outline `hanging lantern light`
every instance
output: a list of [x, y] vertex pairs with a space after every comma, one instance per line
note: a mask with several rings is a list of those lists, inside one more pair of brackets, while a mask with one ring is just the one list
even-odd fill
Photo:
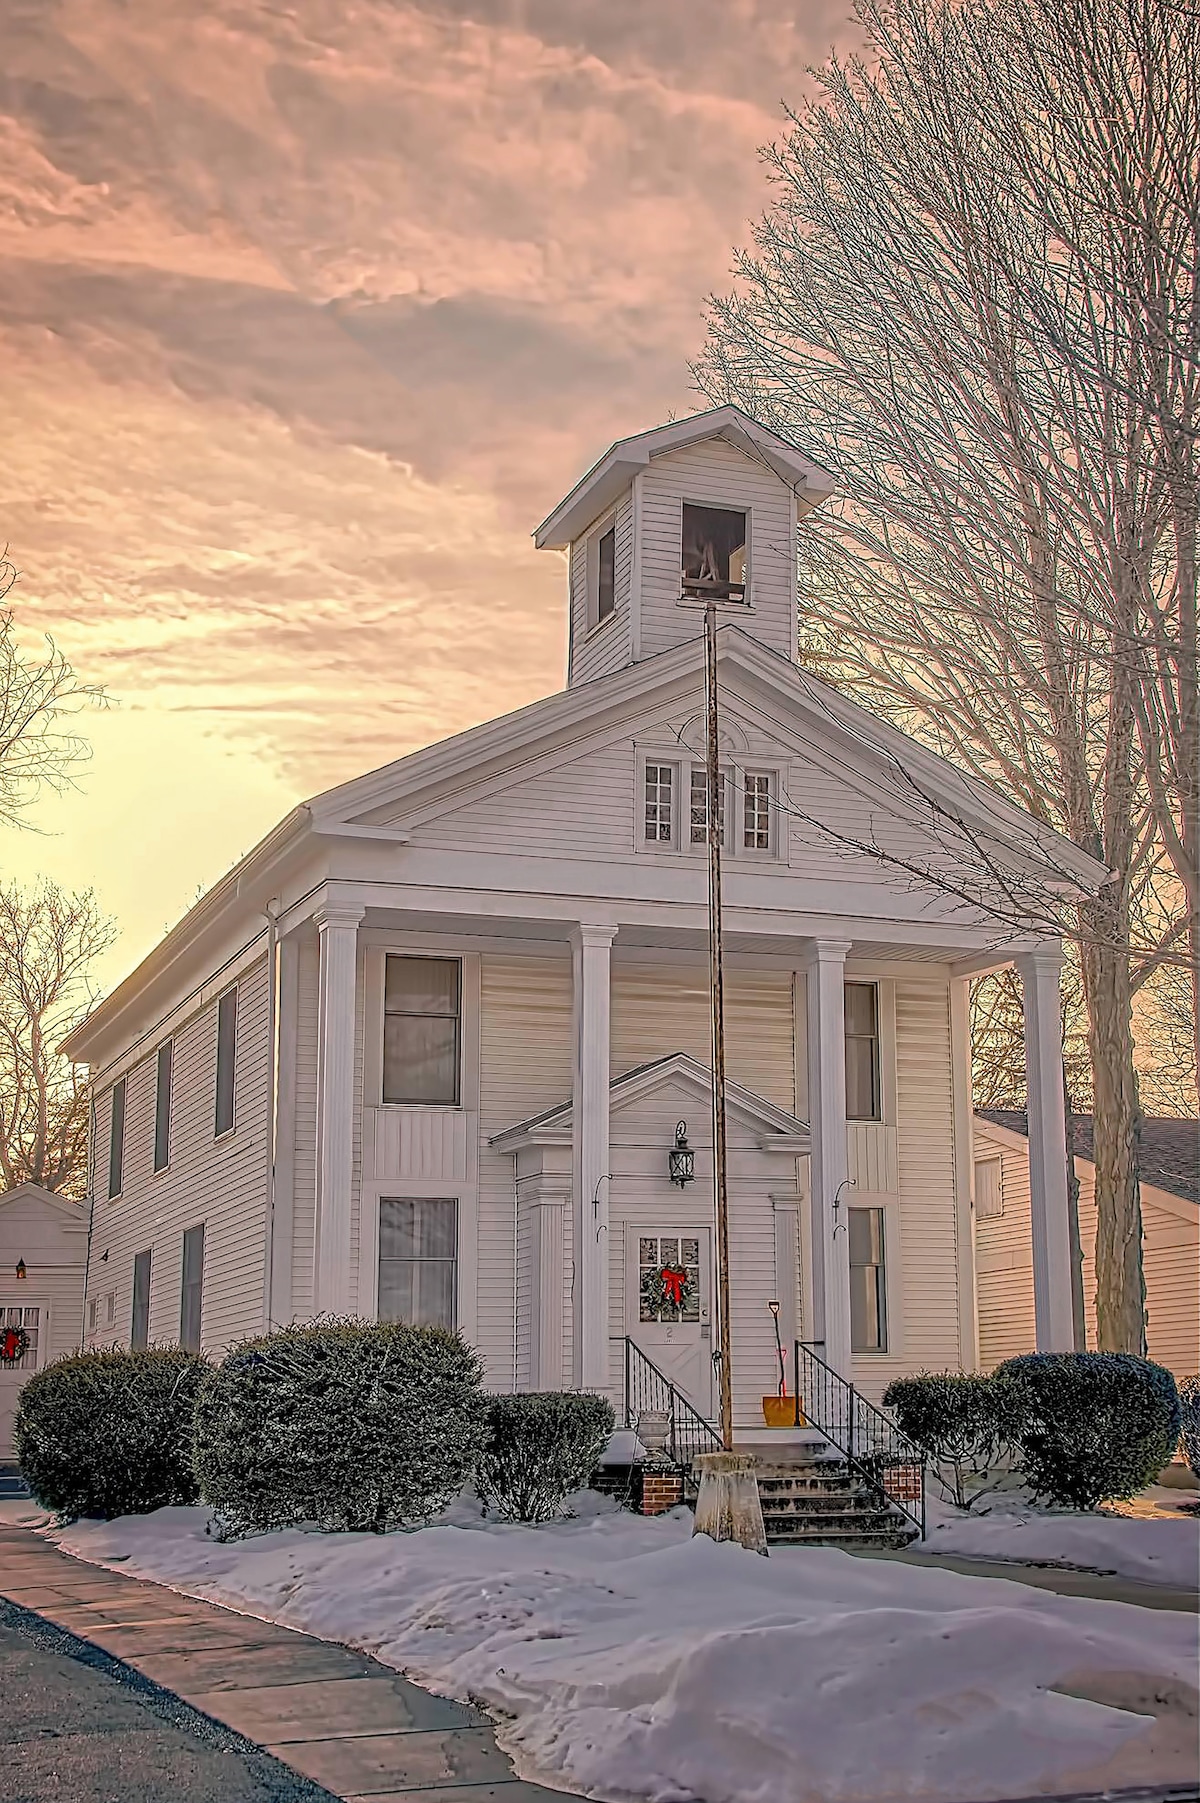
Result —
[[669, 1153], [669, 1171], [671, 1183], [681, 1188], [694, 1179], [695, 1154], [687, 1142], [687, 1121], [680, 1120], [676, 1127], [674, 1144]]
[[18, 1281], [25, 1281], [27, 1274], [27, 1268], [24, 1260], [20, 1257], [15, 1268], [15, 1276]]

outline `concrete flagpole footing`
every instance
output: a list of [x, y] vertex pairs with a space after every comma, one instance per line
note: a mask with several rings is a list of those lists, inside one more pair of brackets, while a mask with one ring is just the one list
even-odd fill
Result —
[[693, 1534], [705, 1534], [717, 1541], [730, 1541], [767, 1557], [768, 1551], [757, 1480], [757, 1458], [752, 1454], [723, 1451], [696, 1455], [692, 1469], [699, 1479]]

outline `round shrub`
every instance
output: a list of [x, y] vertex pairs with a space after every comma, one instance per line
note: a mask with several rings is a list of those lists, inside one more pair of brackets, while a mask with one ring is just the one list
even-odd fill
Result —
[[980, 1373], [924, 1373], [892, 1381], [884, 1393], [883, 1404], [893, 1413], [902, 1432], [932, 1456], [958, 1507], [968, 1507], [967, 1486], [970, 1477], [980, 1475], [996, 1463], [1004, 1440], [1003, 1424], [1007, 1394], [1004, 1383]]
[[195, 1466], [202, 1493], [228, 1537], [313, 1520], [328, 1531], [380, 1531], [427, 1520], [446, 1506], [471, 1478], [487, 1435], [479, 1358], [457, 1334], [436, 1328], [339, 1319], [248, 1340], [233, 1349], [199, 1389], [195, 1418]]
[[1200, 1477], [1200, 1376], [1191, 1376], [1181, 1381], [1178, 1388], [1181, 1411], [1181, 1443], [1184, 1457], [1194, 1476]]
[[153, 1348], [140, 1351], [91, 1351], [63, 1357], [32, 1376], [20, 1391], [15, 1426], [16, 1457], [35, 1500], [65, 1519], [147, 1513], [163, 1506], [194, 1504], [199, 1496], [191, 1458], [192, 1415], [197, 1388], [210, 1367], [199, 1355], [177, 1348]]
[[482, 1501], [507, 1520], [541, 1523], [561, 1513], [567, 1496], [587, 1484], [614, 1429], [614, 1412], [608, 1400], [592, 1394], [552, 1392], [492, 1396], [488, 1403], [488, 1439], [476, 1473], [476, 1485]]
[[1129, 1498], [1150, 1483], [1172, 1454], [1179, 1436], [1180, 1407], [1174, 1379], [1164, 1367], [1124, 1353], [1029, 1354], [1006, 1361], [994, 1374], [1008, 1384], [1016, 1405], [1013, 1429], [1027, 1480], [1037, 1496], [1063, 1508], [1093, 1509], [1103, 1500]]

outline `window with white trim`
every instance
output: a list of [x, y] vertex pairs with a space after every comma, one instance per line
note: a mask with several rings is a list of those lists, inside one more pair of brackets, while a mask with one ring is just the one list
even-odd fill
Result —
[[998, 1155], [976, 1160], [974, 1166], [975, 1188], [975, 1210], [977, 1219], [999, 1218], [1004, 1212], [1002, 1177], [1002, 1161]]
[[23, 1328], [27, 1337], [27, 1345], [21, 1357], [4, 1368], [9, 1371], [19, 1370], [32, 1371], [37, 1369], [41, 1321], [41, 1309], [37, 1306], [14, 1306], [0, 1306], [0, 1336], [6, 1328]]
[[122, 1194], [126, 1100], [126, 1080], [123, 1076], [115, 1082], [111, 1091], [110, 1134], [107, 1194], [110, 1200], [118, 1198]]
[[685, 502], [682, 509], [681, 566], [682, 595], [684, 599], [745, 602], [747, 594], [747, 516], [746, 511]]
[[673, 841], [673, 811], [675, 768], [671, 763], [646, 762], [644, 785], [645, 811], [644, 837], [647, 843], [670, 845]]
[[853, 1352], [887, 1351], [887, 1331], [884, 1212], [880, 1207], [851, 1207], [847, 1209], [849, 1248], [851, 1320], [851, 1348]]
[[217, 1010], [217, 1033], [215, 1081], [214, 1136], [218, 1138], [234, 1129], [235, 1121], [235, 1089], [238, 991], [235, 985], [224, 992], [219, 998]]
[[768, 772], [743, 771], [743, 847], [748, 850], [769, 851], [771, 847], [772, 781]]
[[168, 1039], [159, 1046], [156, 1059], [155, 1105], [153, 1169], [156, 1174], [168, 1168], [170, 1161], [170, 1141], [173, 1053], [173, 1040]]
[[453, 1330], [456, 1324], [457, 1244], [457, 1200], [446, 1199], [382, 1197], [379, 1206], [378, 1319]]
[[384, 964], [383, 1102], [427, 1106], [459, 1106], [461, 1093], [462, 964], [458, 959], [387, 954]]
[[846, 1094], [847, 1120], [868, 1122], [881, 1120], [881, 1052], [878, 984], [864, 982], [847, 982], [844, 987]]

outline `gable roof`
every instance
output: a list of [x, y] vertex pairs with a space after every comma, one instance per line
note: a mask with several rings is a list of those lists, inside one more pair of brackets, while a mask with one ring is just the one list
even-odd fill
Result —
[[32, 1201], [43, 1205], [52, 1211], [85, 1227], [87, 1222], [87, 1209], [85, 1204], [63, 1196], [31, 1181], [26, 1181], [0, 1196], [0, 1210], [20, 1201]]
[[[1161, 1117], [1143, 1116], [1141, 1124], [1138, 1159], [1140, 1178], [1147, 1184], [1184, 1199], [1200, 1203], [1200, 1119], [1192, 1117]], [[1028, 1139], [1028, 1123], [1026, 1110], [976, 1110], [976, 1117]], [[1076, 1156], [1093, 1163], [1093, 1118], [1089, 1115], [1075, 1115], [1073, 1124]]]
[[614, 442], [533, 534], [536, 548], [563, 549], [581, 535], [589, 525], [628, 488], [637, 474], [655, 457], [718, 436], [745, 454], [766, 463], [796, 495], [804, 512], [813, 509], [833, 492], [835, 481], [792, 445], [735, 406], [728, 403]]
[[[610, 1113], [614, 1115], [631, 1104], [671, 1084], [693, 1089], [698, 1096], [711, 1103], [712, 1081], [710, 1069], [685, 1052], [676, 1052], [638, 1066], [614, 1078], [610, 1084]], [[810, 1132], [806, 1123], [743, 1086], [726, 1082], [727, 1109], [757, 1129], [762, 1144], [774, 1149], [802, 1154], [810, 1149]], [[574, 1103], [569, 1099], [491, 1137], [489, 1144], [496, 1150], [515, 1151], [528, 1144], [569, 1142], [572, 1132]]]

